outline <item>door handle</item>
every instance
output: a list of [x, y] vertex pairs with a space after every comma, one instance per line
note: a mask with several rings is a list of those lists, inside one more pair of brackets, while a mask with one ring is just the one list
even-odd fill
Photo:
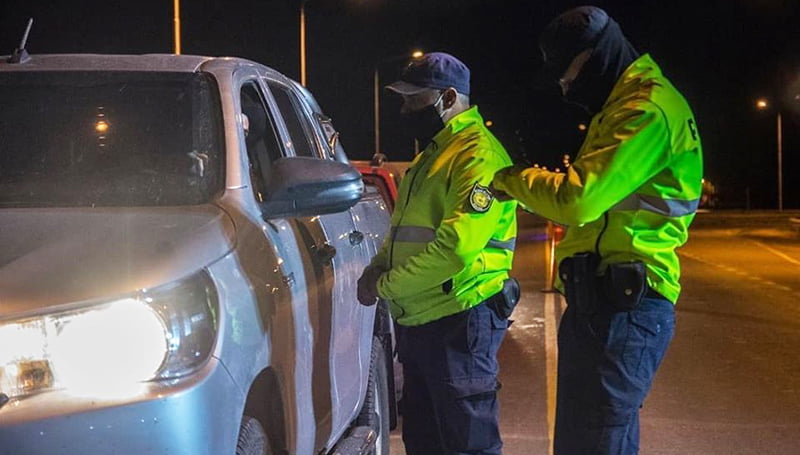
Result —
[[358, 231], [354, 231], [349, 234], [349, 240], [351, 245], [356, 246], [362, 243], [364, 239], [364, 235], [362, 232]]
[[283, 284], [290, 288], [294, 286], [295, 282], [295, 277], [293, 272], [290, 272], [288, 275], [282, 276], [282, 280]]
[[323, 243], [325, 244], [315, 246], [314, 254], [317, 261], [324, 265], [328, 265], [335, 256], [337, 251], [333, 246], [327, 243]]

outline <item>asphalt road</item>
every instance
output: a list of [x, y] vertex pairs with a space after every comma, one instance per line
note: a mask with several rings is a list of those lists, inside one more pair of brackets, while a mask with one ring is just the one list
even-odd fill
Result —
[[[674, 340], [641, 413], [641, 454], [688, 455], [743, 454], [800, 454], [800, 236], [785, 229], [751, 226], [745, 221], [723, 219], [721, 223], [697, 223], [688, 244], [681, 250], [684, 290], [677, 307], [677, 326]], [[513, 316], [514, 322], [501, 349], [501, 427], [506, 455], [548, 454], [555, 392], [555, 333], [563, 303], [557, 295], [540, 292], [545, 285], [545, 247], [539, 227], [522, 228], [513, 273], [523, 284], [523, 299]], [[404, 454], [398, 430], [392, 434], [392, 454]]]
[[676, 335], [642, 415], [643, 454], [800, 454], [800, 238], [787, 231], [759, 228], [732, 228], [728, 229], [697, 229], [682, 252], [684, 294], [678, 303]]

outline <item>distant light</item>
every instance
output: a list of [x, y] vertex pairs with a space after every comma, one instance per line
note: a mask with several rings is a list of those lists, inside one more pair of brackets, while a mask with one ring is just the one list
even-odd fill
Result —
[[489, 120], [485, 121], [485, 126], [490, 127], [494, 126], [493, 125], [493, 121], [492, 120]]
[[766, 99], [762, 98], [761, 98], [756, 101], [756, 106], [757, 108], [762, 110], [767, 108], [769, 105], [768, 101]]
[[420, 50], [416, 50], [411, 54], [412, 58], [417, 59], [421, 58], [424, 54], [424, 52]]
[[587, 127], [584, 123], [580, 123], [578, 126], [578, 128], [580, 131], [584, 131], [588, 128]]
[[104, 120], [100, 120], [96, 122], [95, 126], [95, 130], [99, 133], [103, 133], [107, 132], [109, 128], [109, 124], [105, 121]]

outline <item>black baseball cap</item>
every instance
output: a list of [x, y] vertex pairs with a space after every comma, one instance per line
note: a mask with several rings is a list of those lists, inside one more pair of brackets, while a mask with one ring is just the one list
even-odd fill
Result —
[[565, 71], [576, 56], [583, 51], [594, 47], [611, 20], [607, 13], [602, 9], [592, 6], [583, 6], [569, 10], [555, 18], [546, 27], [539, 38], [539, 46], [544, 60], [544, 64], [538, 78], [540, 82], [554, 84]]
[[428, 89], [441, 89], [454, 88], [457, 92], [466, 95], [470, 95], [470, 71], [466, 65], [454, 56], [441, 52], [426, 53], [420, 58], [413, 61], [405, 68], [398, 81], [386, 86], [387, 89], [402, 95], [412, 95]]

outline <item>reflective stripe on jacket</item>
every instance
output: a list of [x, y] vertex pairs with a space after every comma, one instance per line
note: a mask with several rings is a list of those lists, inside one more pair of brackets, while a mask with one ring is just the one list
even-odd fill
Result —
[[418, 155], [401, 182], [391, 223], [393, 229], [371, 264], [390, 269], [378, 280], [378, 294], [390, 301], [393, 315], [401, 325], [419, 325], [466, 310], [500, 291], [511, 267], [516, 234], [516, 201], [501, 202], [493, 199], [487, 189], [496, 171], [511, 165], [511, 160], [502, 145], [486, 128], [475, 106], [449, 120], [424, 151]]
[[672, 302], [676, 302], [680, 292], [680, 264], [675, 250], [687, 241], [689, 226], [695, 215], [701, 195], [702, 165], [702, 149], [693, 114], [687, 102], [663, 75], [651, 57], [645, 54], [632, 63], [618, 80], [602, 110], [593, 118], [586, 137], [573, 165], [563, 174], [536, 169], [509, 168], [498, 173], [494, 181], [495, 187], [511, 195], [531, 210], [569, 228], [556, 253], [558, 261], [579, 252], [598, 251], [602, 258], [600, 273], [610, 263], [640, 260], [647, 264], [649, 285]]

